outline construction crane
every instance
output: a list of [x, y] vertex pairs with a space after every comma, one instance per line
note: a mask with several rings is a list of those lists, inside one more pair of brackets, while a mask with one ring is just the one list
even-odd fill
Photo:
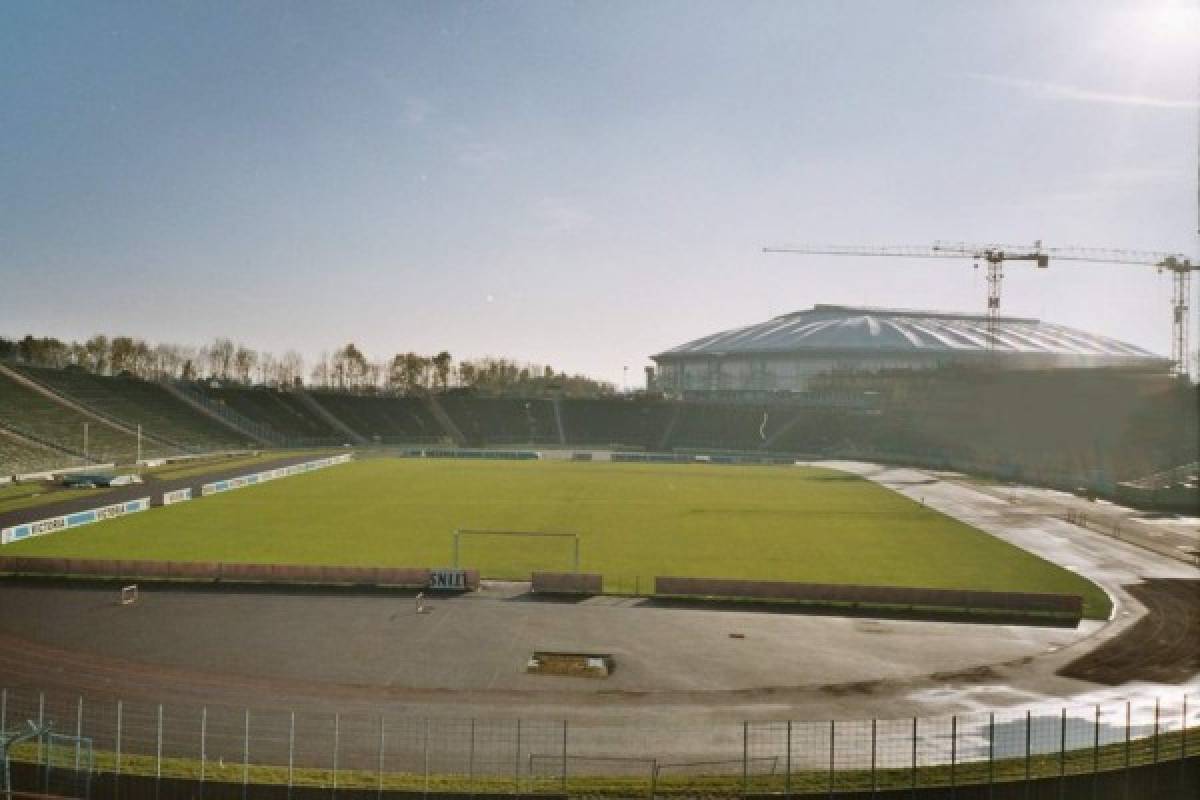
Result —
[[1045, 248], [1039, 240], [1032, 245], [978, 244], [939, 241], [931, 246], [907, 246], [807, 245], [764, 247], [762, 252], [816, 255], [871, 256], [935, 259], [972, 259], [977, 269], [981, 260], [987, 264], [987, 325], [989, 350], [994, 350], [1000, 306], [1004, 263], [1008, 261], [1030, 261], [1040, 268], [1047, 268], [1051, 259], [1067, 261], [1153, 266], [1160, 272], [1169, 271], [1173, 277], [1172, 359], [1176, 373], [1187, 375], [1188, 323], [1191, 272], [1200, 270], [1200, 266], [1181, 255], [1172, 253], [1090, 248]]

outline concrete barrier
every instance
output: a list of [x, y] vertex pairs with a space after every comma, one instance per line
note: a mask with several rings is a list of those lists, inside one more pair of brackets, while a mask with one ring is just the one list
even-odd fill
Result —
[[1050, 615], [1080, 620], [1083, 612], [1082, 598], [1076, 595], [922, 588], [826, 584], [706, 578], [655, 577], [655, 594], [664, 597], [707, 597], [829, 604], [861, 604], [881, 606], [912, 606], [925, 608]]
[[595, 595], [603, 593], [603, 575], [586, 573], [534, 572], [532, 576], [532, 591], [536, 593], [561, 594], [584, 594]]
[[[0, 556], [0, 574], [27, 576], [115, 579], [167, 580], [203, 583], [246, 583], [292, 585], [360, 586], [421, 589], [431, 588], [431, 569], [425, 568], [255, 564], [236, 563], [85, 559]], [[479, 588], [479, 574], [477, 570], [463, 570], [463, 588], [473, 590]]]

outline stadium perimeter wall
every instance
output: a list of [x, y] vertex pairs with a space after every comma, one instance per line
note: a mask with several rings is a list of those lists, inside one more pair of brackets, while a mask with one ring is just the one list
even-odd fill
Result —
[[711, 597], [830, 604], [862, 604], [941, 608], [958, 608], [973, 611], [992, 611], [1050, 615], [1077, 624], [1082, 617], [1083, 609], [1082, 598], [1076, 595], [993, 591], [802, 583], [794, 582], [660, 576], [655, 578], [655, 594], [660, 597]]
[[[1079, 775], [1035, 778], [1010, 782], [965, 784], [956, 786], [847, 791], [798, 791], [732, 795], [750, 800], [776, 800], [793, 797], [835, 797], [847, 800], [906, 798], [910, 800], [1044, 800], [1179, 800], [1200, 794], [1200, 756], [1192, 756], [1187, 759]], [[410, 800], [475, 800], [479, 798], [562, 800], [581, 795], [569, 792], [480, 792], [413, 789], [384, 789], [356, 786], [324, 787], [240, 782], [173, 778], [99, 772], [89, 778], [91, 800], [195, 800], [202, 797], [248, 800]], [[55, 788], [52, 783], [78, 784], [84, 778], [73, 775], [71, 769], [48, 772], [37, 765], [17, 762], [11, 766], [15, 800], [46, 800], [45, 790]], [[654, 795], [638, 793], [612, 796], [645, 796], [647, 800], [675, 794], [656, 790]], [[595, 790], [587, 796], [605, 796]], [[719, 793], [709, 793], [715, 797], [731, 796]]]
[[[153, 580], [206, 583], [247, 583], [326, 586], [360, 586], [384, 588], [440, 588], [446, 585], [444, 581], [434, 581], [434, 574], [445, 570], [425, 568], [250, 564], [246, 563], [190, 562], [135, 560], [83, 559], [45, 557], [0, 556], [0, 574], [24, 577], [68, 577], [113, 580]], [[465, 589], [478, 589], [480, 577], [477, 570], [460, 570], [461, 576], [455, 583]]]

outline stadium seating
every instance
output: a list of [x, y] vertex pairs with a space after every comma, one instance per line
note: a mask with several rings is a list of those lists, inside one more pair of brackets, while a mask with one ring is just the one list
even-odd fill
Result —
[[141, 425], [144, 438], [142, 451], [148, 455], [167, 455], [177, 451], [209, 452], [242, 448], [247, 443], [231, 429], [184, 403], [158, 384], [126, 376], [114, 377], [99, 376], [77, 369], [59, 370], [21, 366], [20, 371], [37, 382], [95, 412], [112, 419], [129, 428]]
[[52, 399], [4, 374], [0, 374], [0, 422], [27, 437], [82, 456], [84, 448], [84, 424], [88, 425], [88, 455], [95, 461], [129, 463], [135, 460], [137, 449], [136, 437], [84, 415]]
[[[1160, 373], [1093, 369], [1025, 371], [948, 369], [829, 374], [807, 396], [745, 403], [711, 400], [670, 401], [654, 397], [528, 398], [479, 395], [473, 391], [451, 390], [432, 399], [314, 390], [306, 394], [272, 389], [188, 384], [189, 390], [241, 415], [243, 425], [262, 425], [264, 442], [295, 445], [342, 444], [351, 430], [367, 441], [388, 444], [450, 444], [449, 427], [457, 427], [471, 446], [568, 445], [638, 451], [736, 451], [860, 458], [966, 471], [1072, 490], [1084, 486], [1101, 491], [1193, 461], [1200, 444], [1198, 388]], [[131, 427], [143, 425], [143, 456], [175, 455], [183, 449], [208, 451], [246, 446], [241, 436], [156, 384], [130, 378], [99, 377], [79, 371], [18, 367], [21, 374], [117, 425], [105, 424], [0, 373], [0, 425], [20, 435], [4, 437], [0, 472], [17, 465], [60, 466], [83, 456], [83, 423], [90, 424], [90, 457], [104, 461], [132, 462], [137, 449]]]
[[738, 451], [762, 450], [773, 434], [795, 418], [800, 410], [794, 407], [714, 403], [713, 402], [684, 404], [671, 430], [667, 446], [674, 448], [740, 450]]
[[552, 401], [540, 398], [485, 397], [466, 392], [450, 392], [440, 397], [439, 402], [470, 443], [476, 445], [489, 443], [500, 444], [526, 443], [533, 444], [550, 444], [560, 442]]
[[305, 402], [293, 393], [269, 388], [221, 387], [196, 385], [204, 395], [254, 421], [265, 425], [287, 438], [292, 444], [342, 444], [346, 436], [307, 406]]
[[31, 442], [0, 428], [0, 478], [10, 476], [30, 473], [59, 468], [82, 465], [86, 463], [82, 458]]
[[353, 430], [370, 441], [385, 443], [416, 443], [439, 442], [445, 439], [446, 433], [420, 398], [370, 395], [359, 395], [327, 391], [311, 391], [310, 396], [326, 410]]
[[658, 449], [675, 411], [675, 405], [663, 401], [620, 398], [565, 398], [561, 401], [562, 413], [567, 442], [574, 445], [611, 446], [638, 449]]

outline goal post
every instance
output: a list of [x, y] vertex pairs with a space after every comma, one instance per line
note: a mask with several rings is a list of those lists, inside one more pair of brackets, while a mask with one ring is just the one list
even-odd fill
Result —
[[575, 532], [499, 530], [487, 529], [473, 529], [459, 528], [454, 530], [453, 566], [456, 570], [461, 568], [460, 561], [461, 541], [463, 537], [519, 537], [569, 539], [572, 543], [572, 571], [578, 574], [580, 567], [580, 553], [579, 534]]

